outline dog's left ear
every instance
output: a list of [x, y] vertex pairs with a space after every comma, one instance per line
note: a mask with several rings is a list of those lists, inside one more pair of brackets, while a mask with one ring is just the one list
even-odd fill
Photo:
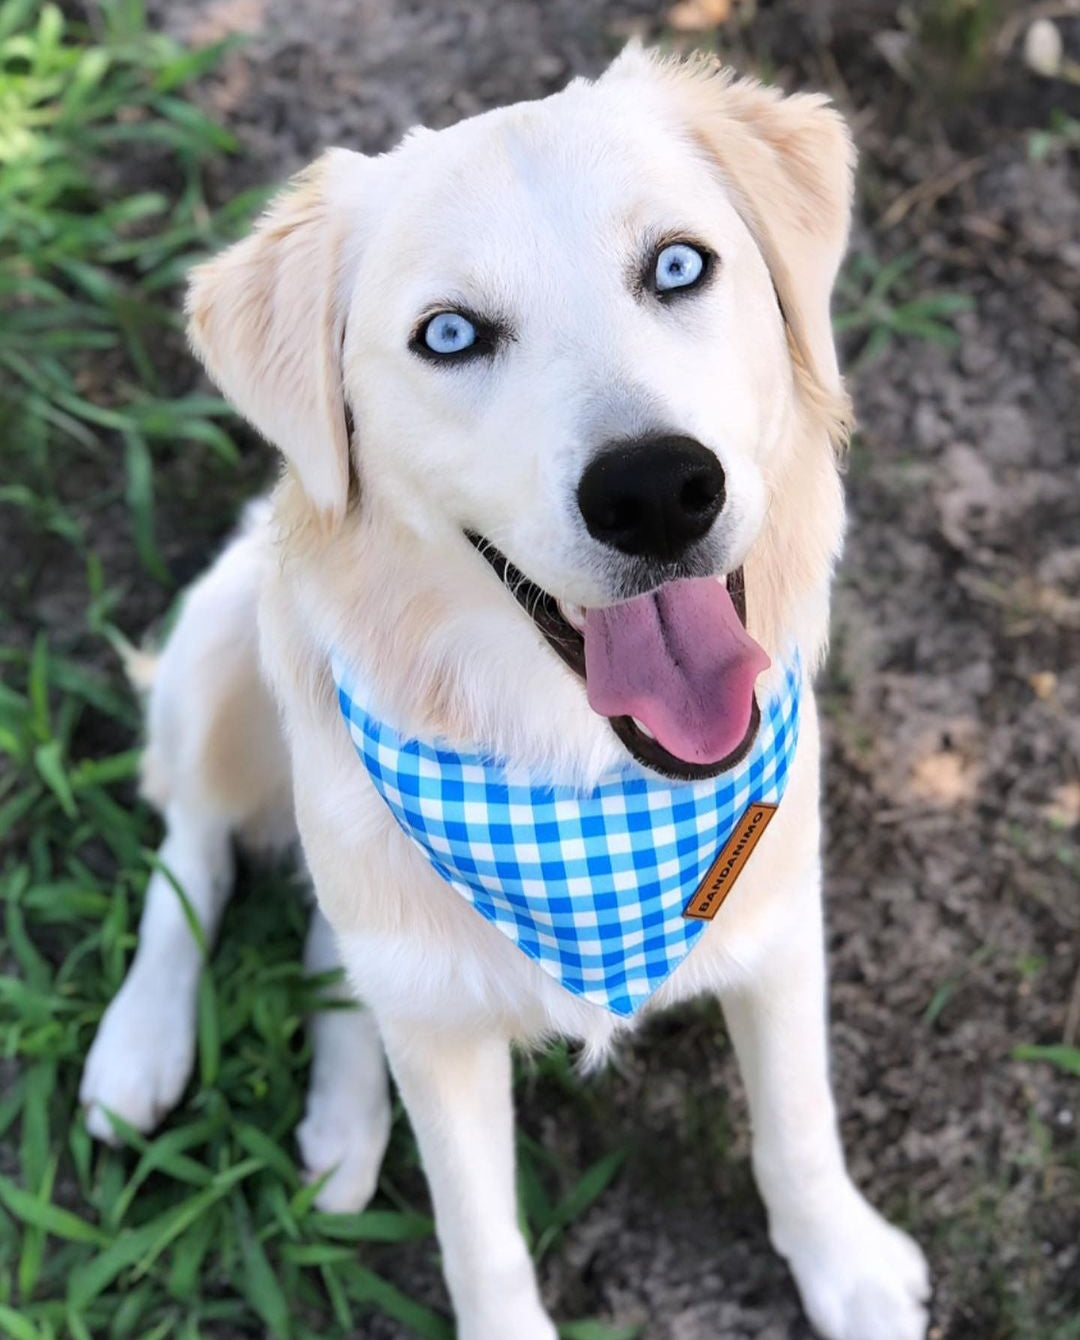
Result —
[[341, 358], [346, 309], [357, 265], [362, 215], [360, 202], [373, 161], [349, 150], [330, 150], [294, 180], [274, 201], [249, 236], [193, 271], [187, 296], [188, 334], [207, 371], [235, 407], [284, 454], [318, 513], [332, 526], [346, 513], [351, 465]]
[[660, 81], [680, 120], [717, 169], [766, 260], [796, 352], [818, 387], [833, 394], [841, 387], [830, 318], [830, 295], [847, 243], [852, 203], [855, 150], [845, 121], [822, 94], [784, 95], [751, 79], [734, 80], [731, 72], [706, 59], [664, 60], [632, 46], [613, 65], [610, 76], [630, 75]]

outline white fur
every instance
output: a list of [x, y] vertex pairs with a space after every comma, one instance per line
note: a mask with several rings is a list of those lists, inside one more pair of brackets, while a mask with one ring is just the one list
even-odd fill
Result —
[[[232, 888], [232, 833], [258, 848], [291, 846], [295, 840], [288, 766], [275, 708], [259, 673], [254, 609], [264, 572], [263, 551], [251, 538], [268, 521], [266, 508], [251, 508], [247, 524], [255, 529], [234, 542], [185, 598], [181, 615], [158, 662], [142, 669], [150, 691], [147, 712], [149, 735], [143, 761], [143, 790], [162, 810], [167, 830], [147, 892], [136, 955], [120, 991], [108, 1007], [86, 1061], [80, 1092], [91, 1134], [113, 1144], [117, 1139], [110, 1112], [142, 1132], [152, 1130], [180, 1099], [194, 1063], [197, 985], [204, 959], [175, 888], [180, 886], [209, 946]], [[374, 1021], [365, 1009], [330, 1009], [311, 1018], [313, 1061], [306, 1113], [296, 1135], [308, 1177], [330, 1174], [316, 1199], [320, 1209], [359, 1210], [371, 1199], [388, 1137], [391, 1117], [386, 1067]], [[331, 930], [317, 909], [313, 914], [303, 961], [309, 973], [326, 973], [339, 965]]]
[[[631, 51], [601, 80], [435, 132], [418, 132], [380, 160], [334, 150], [278, 201], [251, 237], [195, 273], [189, 304], [194, 342], [213, 376], [287, 456], [287, 477], [195, 592], [164, 653], [151, 698], [146, 784], [169, 824], [163, 855], [212, 934], [228, 867], [224, 832], [265, 828], [289, 791], [314, 887], [354, 987], [372, 1012], [316, 1022], [313, 1088], [299, 1142], [313, 1174], [336, 1164], [323, 1204], [356, 1207], [371, 1194], [388, 1127], [385, 1076], [372, 1021], [376, 1020], [429, 1175], [445, 1269], [462, 1340], [553, 1340], [515, 1214], [509, 1045], [564, 1034], [598, 1058], [630, 1024], [565, 992], [449, 889], [402, 834], [356, 759], [329, 680], [332, 648], [367, 676], [383, 708], [404, 728], [485, 745], [556, 780], [586, 783], [625, 755], [609, 728], [461, 532], [480, 531], [536, 582], [565, 600], [593, 606], [617, 598], [618, 564], [585, 531], [573, 500], [577, 477], [604, 442], [657, 428], [697, 436], [724, 465], [728, 498], [708, 543], [716, 573], [745, 563], [749, 629], [775, 660], [795, 645], [813, 667], [825, 646], [829, 583], [843, 524], [834, 452], [847, 416], [828, 327], [828, 295], [846, 241], [851, 151], [842, 121], [817, 98], [788, 97]], [[917, 1247], [868, 1207], [847, 1177], [827, 1074], [819, 840], [819, 737], [810, 694], [785, 802], [718, 916], [648, 1009], [710, 991], [722, 996], [750, 1096], [755, 1166], [776, 1247], [789, 1261], [812, 1322], [828, 1340], [916, 1340], [925, 1334], [926, 1269]], [[176, 1099], [190, 1066], [192, 994], [199, 958], [166, 882], [152, 883], [135, 963], [89, 1058], [83, 1092], [98, 1134], [107, 1107], [146, 1128]], [[424, 312], [462, 305], [505, 320], [513, 336], [493, 361], [436, 369], [406, 347]], [[692, 300], [663, 309], [633, 286], [649, 238], [674, 232], [702, 240], [721, 258], [714, 284]], [[167, 1056], [139, 1041], [143, 1018], [165, 1013], [176, 1003]], [[255, 640], [285, 728], [259, 678]], [[346, 403], [356, 426], [351, 445], [342, 437]]]

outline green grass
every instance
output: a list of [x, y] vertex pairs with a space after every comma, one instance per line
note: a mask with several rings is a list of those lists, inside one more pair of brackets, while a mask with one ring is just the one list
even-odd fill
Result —
[[[2, 504], [28, 514], [24, 519], [85, 549], [95, 509], [120, 492], [126, 501], [136, 546], [145, 569], [163, 580], [167, 575], [155, 545], [153, 519], [154, 449], [189, 444], [235, 461], [236, 447], [220, 421], [228, 409], [216, 396], [171, 393], [167, 373], [183, 360], [171, 291], [195, 253], [217, 246], [245, 224], [258, 198], [249, 192], [215, 213], [204, 198], [204, 169], [212, 159], [235, 148], [231, 137], [183, 97], [183, 88], [219, 60], [221, 46], [190, 53], [146, 29], [138, 4], [117, 0], [94, 7], [97, 33], [75, 30], [56, 6], [33, 0], [7, 0], [0, 8], [0, 353], [0, 423], [4, 424]], [[75, 485], [102, 463], [109, 466], [99, 496], [86, 498]]]
[[912, 293], [911, 273], [918, 261], [917, 253], [906, 252], [884, 263], [869, 253], [858, 252], [852, 256], [837, 284], [836, 309], [833, 325], [837, 334], [856, 340], [857, 347], [848, 367], [852, 370], [881, 356], [899, 339], [914, 339], [954, 348], [960, 343], [952, 323], [956, 315], [971, 310], [973, 303], [967, 295], [948, 292]]
[[[118, 670], [117, 565], [172, 585], [155, 534], [154, 486], [178, 449], [228, 463], [239, 459], [222, 401], [195, 390], [177, 319], [176, 286], [192, 259], [241, 231], [263, 193], [249, 193], [215, 211], [204, 189], [208, 166], [236, 146], [184, 91], [219, 60], [221, 47], [191, 52], [148, 30], [140, 6], [120, 0], [92, 7], [90, 27], [37, 0], [0, 3], [0, 522], [38, 562], [13, 573], [0, 610], [0, 1333], [18, 1340], [114, 1340], [246, 1334], [326, 1338], [363, 1333], [365, 1314], [381, 1310], [418, 1338], [448, 1340], [451, 1321], [402, 1293], [379, 1270], [389, 1251], [437, 1252], [426, 1208], [405, 1198], [397, 1184], [421, 1187], [411, 1136], [399, 1121], [375, 1206], [363, 1215], [320, 1214], [295, 1162], [292, 1132], [302, 1112], [309, 1057], [303, 1022], [329, 985], [299, 967], [304, 903], [287, 870], [248, 871], [200, 986], [197, 1072], [179, 1109], [151, 1140], [127, 1129], [122, 1149], [102, 1149], [88, 1137], [75, 1099], [81, 1066], [98, 1021], [132, 954], [141, 900], [160, 834], [156, 818], [134, 798], [139, 711]], [[559, 1166], [541, 1146], [522, 1140], [522, 1217], [536, 1256], [542, 1259], [618, 1173], [621, 1156], [613, 1151], [578, 1176]], [[78, 626], [38, 617], [40, 597], [79, 576], [87, 583]], [[565, 1326], [566, 1340], [630, 1340], [637, 1331], [586, 1320]], [[100, 552], [102, 525], [114, 525], [118, 509], [129, 530], [119, 561]], [[565, 1052], [544, 1062], [562, 1084], [573, 1082]]]
[[1075, 150], [1080, 144], [1080, 119], [1067, 115], [1060, 107], [1052, 112], [1047, 130], [1031, 131], [1028, 136], [1028, 155], [1034, 161], [1042, 161], [1062, 156], [1070, 150]]
[[1007, 12], [1007, 6], [1000, 0], [926, 0], [913, 10], [907, 20], [913, 27], [919, 45], [925, 54], [940, 64], [939, 80], [952, 87], [954, 96], [962, 96], [985, 80], [996, 59], [995, 42]]
[[1073, 1076], [1080, 1077], [1080, 1048], [1061, 1044], [1040, 1045], [1024, 1044], [1015, 1048], [1012, 1053], [1013, 1059], [1046, 1062]]

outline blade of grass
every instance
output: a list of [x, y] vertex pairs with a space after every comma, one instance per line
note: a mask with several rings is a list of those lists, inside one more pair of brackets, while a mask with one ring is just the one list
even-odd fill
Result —
[[452, 1324], [445, 1318], [409, 1298], [388, 1281], [366, 1268], [356, 1266], [345, 1278], [345, 1290], [356, 1302], [373, 1304], [388, 1316], [403, 1323], [424, 1340], [453, 1340], [454, 1332]]
[[163, 1251], [177, 1238], [237, 1185], [263, 1166], [260, 1160], [249, 1159], [217, 1176], [213, 1185], [172, 1207], [147, 1224], [121, 1232], [98, 1256], [71, 1273], [68, 1286], [68, 1303], [76, 1309], [84, 1309], [96, 1298], [124, 1271], [131, 1269], [136, 1278], [146, 1274]]
[[218, 1000], [213, 977], [209, 966], [205, 966], [200, 974], [197, 997], [197, 1039], [201, 1085], [207, 1089], [212, 1088], [217, 1080], [220, 1066], [221, 1046], [221, 1033]]
[[281, 1286], [251, 1225], [241, 1201], [237, 1211], [242, 1215], [241, 1238], [243, 1270], [239, 1283], [244, 1295], [265, 1323], [273, 1340], [288, 1340], [290, 1333], [290, 1317], [288, 1304]]
[[595, 1202], [611, 1183], [626, 1157], [625, 1150], [616, 1150], [604, 1156], [588, 1169], [555, 1208], [550, 1220], [538, 1237], [534, 1252], [535, 1259], [539, 1260], [550, 1247], [565, 1227], [579, 1217]]
[[25, 1223], [41, 1229], [48, 1234], [68, 1241], [81, 1242], [97, 1246], [106, 1246], [110, 1239], [101, 1230], [83, 1220], [73, 1213], [51, 1204], [42, 1204], [31, 1194], [18, 1187], [6, 1177], [0, 1175], [0, 1202], [13, 1214]]
[[1014, 1048], [1011, 1054], [1014, 1059], [1031, 1061], [1046, 1062], [1068, 1074], [1080, 1077], [1080, 1048], [1061, 1044], [1040, 1045], [1023, 1044]]
[[622, 1326], [615, 1326], [589, 1319], [562, 1324], [558, 1329], [560, 1340], [635, 1340], [642, 1335], [644, 1327], [640, 1325]]
[[368, 1241], [388, 1243], [415, 1241], [434, 1235], [434, 1223], [430, 1217], [418, 1213], [380, 1210], [370, 1210], [355, 1214], [326, 1214], [313, 1211], [302, 1220], [306, 1230], [324, 1237], [349, 1242]]
[[146, 570], [163, 582], [169, 582], [169, 575], [156, 546], [153, 517], [153, 467], [149, 450], [143, 436], [129, 428], [124, 433], [127, 482], [125, 497], [132, 519], [136, 548]]
[[[0, 1304], [0, 1330], [12, 1340], [47, 1340], [47, 1332], [41, 1330], [27, 1318], [6, 1305]], [[0, 11], [0, 21], [2, 21], [2, 11]]]

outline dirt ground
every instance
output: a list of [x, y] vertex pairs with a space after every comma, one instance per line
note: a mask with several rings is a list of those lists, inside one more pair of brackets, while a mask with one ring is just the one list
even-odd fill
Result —
[[[957, 291], [972, 298], [956, 348], [899, 341], [852, 376], [861, 425], [848, 472], [851, 530], [836, 597], [833, 654], [822, 686], [827, 728], [829, 919], [834, 1071], [852, 1169], [874, 1201], [912, 1229], [930, 1253], [935, 1281], [932, 1335], [957, 1340], [1080, 1336], [1080, 1088], [1053, 1067], [1011, 1059], [1017, 1044], [1074, 1041], [1080, 1012], [1080, 413], [1080, 166], [1076, 144], [1032, 156], [1030, 134], [1047, 130], [1055, 107], [1080, 115], [1076, 89], [1035, 79], [1012, 48], [968, 89], [942, 46], [907, 39], [895, 3], [761, 2], [752, 21], [720, 30], [719, 49], [785, 84], [829, 89], [852, 120], [863, 158], [855, 252], [882, 260], [913, 251], [910, 292]], [[521, 1088], [522, 1125], [578, 1172], [607, 1149], [627, 1145], [631, 1154], [616, 1184], [542, 1263], [543, 1292], [555, 1314], [643, 1324], [646, 1340], [802, 1340], [810, 1335], [783, 1264], [771, 1254], [749, 1172], [745, 1104], [718, 1010], [704, 1006], [658, 1021], [603, 1074], [575, 1092], [540, 1070]], [[222, 197], [252, 182], [279, 179], [331, 142], [377, 152], [417, 120], [437, 126], [500, 102], [546, 94], [575, 74], [597, 72], [629, 32], [661, 35], [660, 6], [584, 0], [448, 0], [171, 0], [159, 21], [189, 40], [242, 30], [252, 36], [205, 93], [241, 138], [245, 152], [216, 185]], [[163, 520], [163, 548], [178, 575], [194, 573], [227, 523], [237, 485], [197, 485], [181, 460]], [[446, 1304], [431, 1246], [388, 1252], [379, 1267], [415, 1296]], [[156, 613], [154, 592], [131, 600], [132, 620]], [[400, 1337], [394, 1323], [373, 1321], [367, 1340]], [[1080, 59], [1080, 18], [1062, 29]], [[252, 482], [268, 467], [260, 452], [246, 469]]]

